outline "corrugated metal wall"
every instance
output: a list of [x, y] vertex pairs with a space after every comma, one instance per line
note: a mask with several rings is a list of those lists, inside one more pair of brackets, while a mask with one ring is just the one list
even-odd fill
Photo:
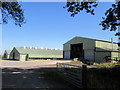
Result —
[[15, 53], [15, 59], [20, 59], [20, 55], [16, 49], [15, 48], [11, 51], [10, 55], [10, 59], [13, 59], [13, 53]]
[[[114, 51], [118, 50], [118, 44], [116, 43], [113, 44], [109, 42], [99, 41], [95, 41], [95, 46], [97, 51], [104, 51], [109, 50], [109, 51], [113, 50]], [[113, 49], [112, 50], [112, 48], [113, 48]]]
[[[94, 39], [90, 39], [78, 37], [76, 37], [72, 39], [67, 42], [63, 45], [64, 57], [66, 59], [70, 59], [70, 52], [71, 46], [70, 48], [71, 44], [78, 44], [83, 43], [83, 49], [86, 50], [85, 52], [87, 54], [84, 55], [86, 59], [93, 59], [93, 52], [90, 52], [94, 50], [95, 44], [95, 40]], [[88, 52], [92, 53], [92, 57], [90, 57], [90, 54]], [[90, 51], [86, 51], [88, 50]]]
[[70, 51], [64, 51], [64, 58], [66, 59], [70, 59]]
[[70, 40], [66, 43], [63, 45], [63, 50], [66, 51], [70, 50], [70, 44], [74, 44], [83, 43], [83, 49], [94, 49], [95, 45], [95, 40], [91, 39], [82, 38], [78, 37], [76, 37]]
[[84, 57], [87, 61], [88, 60], [94, 61], [94, 50], [84, 50]]
[[104, 62], [106, 56], [111, 56], [111, 52], [95, 52], [95, 62], [100, 63], [100, 62]]

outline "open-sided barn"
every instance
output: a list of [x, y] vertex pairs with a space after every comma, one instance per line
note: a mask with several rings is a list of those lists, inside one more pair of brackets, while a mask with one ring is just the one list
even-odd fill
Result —
[[64, 55], [63, 55], [65, 59], [69, 59], [78, 58], [81, 60], [90, 60], [95, 62], [99, 62], [98, 63], [103, 61], [106, 57], [112, 57], [110, 58], [119, 57], [118, 44], [116, 43], [111, 42], [107, 41], [93, 39], [81, 37], [74, 37], [63, 45], [63, 51]]
[[13, 59], [23, 61], [27, 61], [29, 59], [49, 59], [60, 58], [58, 59], [63, 58], [63, 50], [53, 49], [42, 49], [34, 48], [20, 47], [14, 47], [10, 54], [10, 59]]

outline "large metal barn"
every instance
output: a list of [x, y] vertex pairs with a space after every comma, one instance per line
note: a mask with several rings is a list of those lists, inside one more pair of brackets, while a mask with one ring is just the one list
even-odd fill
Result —
[[27, 47], [14, 47], [10, 54], [10, 59], [23, 61], [27, 61], [29, 59], [62, 59], [63, 57], [63, 50], [53, 49], [45, 49], [37, 48], [33, 48], [29, 47], [31, 48]]
[[91, 61], [100, 63], [101, 62], [108, 57], [112, 58], [119, 57], [119, 50], [118, 50], [119, 48], [117, 43], [112, 43], [114, 42], [100, 40], [88, 38], [80, 37], [75, 37], [73, 38], [67, 42], [63, 44], [63, 47], [64, 59], [71, 59], [78, 58], [80, 60], [89, 60]]

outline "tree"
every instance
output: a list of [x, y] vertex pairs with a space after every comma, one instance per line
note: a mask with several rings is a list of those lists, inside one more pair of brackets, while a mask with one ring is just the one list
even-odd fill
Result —
[[[118, 26], [120, 25], [120, 0], [116, 0], [116, 1], [113, 5], [112, 3], [112, 7], [107, 10], [106, 10], [105, 15], [106, 16], [101, 18], [103, 19], [100, 23], [100, 24], [103, 28], [103, 30], [109, 29], [111, 31], [116, 31]], [[99, 3], [98, 4], [97, 0], [82, 0], [84, 1], [76, 0], [67, 0], [67, 3], [65, 7], [63, 8], [67, 8], [67, 11], [71, 13], [71, 17], [72, 15], [73, 17], [80, 12], [84, 10], [87, 12], [85, 13], [90, 13], [91, 15], [95, 15], [94, 11], [95, 9], [95, 7], [97, 7]], [[116, 35], [120, 35], [120, 33], [116, 33]]]
[[21, 5], [15, 0], [12, 2], [8, 0], [5, 2], [0, 1], [1, 8], [2, 18], [2, 23], [3, 23], [7, 24], [8, 22], [8, 20], [13, 19], [16, 26], [17, 25], [21, 27], [21, 25], [25, 23], [25, 19], [23, 13], [24, 13], [22, 9], [21, 10]]

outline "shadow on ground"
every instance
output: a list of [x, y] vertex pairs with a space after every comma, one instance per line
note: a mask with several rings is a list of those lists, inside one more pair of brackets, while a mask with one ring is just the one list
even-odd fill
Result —
[[62, 83], [54, 81], [55, 80], [50, 79], [46, 79], [44, 75], [44, 71], [45, 72], [49, 70], [56, 70], [56, 68], [42, 68], [32, 69], [28, 69], [12, 68], [3, 68], [2, 71], [2, 88], [70, 88], [70, 87]]

